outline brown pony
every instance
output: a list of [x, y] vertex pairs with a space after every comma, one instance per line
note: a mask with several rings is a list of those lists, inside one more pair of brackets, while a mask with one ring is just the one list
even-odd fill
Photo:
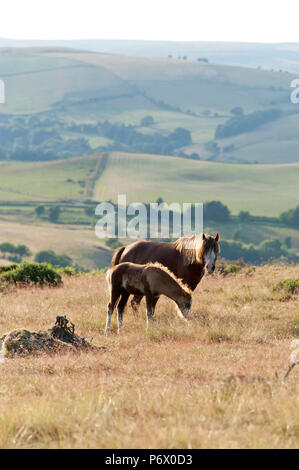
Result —
[[106, 274], [110, 292], [110, 300], [108, 306], [107, 318], [105, 334], [109, 334], [111, 319], [115, 306], [118, 301], [117, 309], [118, 315], [118, 331], [120, 332], [122, 326], [123, 316], [123, 312], [130, 294], [146, 297], [146, 304], [147, 324], [153, 317], [157, 301], [160, 295], [165, 295], [173, 300], [177, 305], [179, 315], [185, 318], [191, 315], [191, 307], [192, 303], [191, 290], [178, 279], [166, 267], [156, 263], [150, 263], [142, 265], [126, 262], [109, 269]]
[[[157, 262], [167, 267], [176, 277], [181, 279], [193, 292], [205, 273], [205, 269], [209, 272], [215, 271], [215, 265], [219, 249], [219, 233], [214, 237], [204, 234], [190, 237], [182, 237], [172, 243], [147, 241], [137, 241], [125, 247], [121, 247], [115, 251], [111, 264], [114, 266], [126, 262], [130, 262], [140, 264], [145, 264], [151, 262]], [[136, 310], [142, 299], [143, 295], [135, 295], [131, 303], [134, 310]]]

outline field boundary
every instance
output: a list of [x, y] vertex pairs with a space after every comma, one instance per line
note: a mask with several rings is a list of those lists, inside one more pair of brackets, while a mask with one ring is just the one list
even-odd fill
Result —
[[94, 173], [89, 177], [86, 183], [86, 185], [84, 193], [84, 197], [87, 198], [92, 198], [94, 194], [94, 191], [95, 185], [101, 176], [105, 169], [106, 169], [109, 157], [109, 152], [105, 152], [102, 156], [97, 162]]

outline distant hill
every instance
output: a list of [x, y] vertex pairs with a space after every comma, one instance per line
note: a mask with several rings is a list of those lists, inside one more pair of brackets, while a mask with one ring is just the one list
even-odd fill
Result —
[[299, 43], [277, 43], [273, 44], [257, 43], [227, 42], [196, 42], [132, 40], [60, 40], [53, 41], [27, 40], [16, 40], [0, 38], [0, 47], [60, 47], [104, 53], [146, 57], [160, 57], [165, 58], [171, 55], [176, 58], [187, 56], [188, 59], [195, 60], [205, 58], [211, 62], [219, 64], [232, 65], [255, 68], [260, 67], [270, 70], [286, 70], [293, 73], [299, 73]]
[[[50, 45], [46, 47], [10, 48], [0, 49], [0, 79], [5, 81], [6, 103], [0, 105], [0, 159], [13, 155], [20, 160], [20, 152], [27, 150], [33, 153], [32, 159], [63, 158], [107, 150], [116, 150], [152, 153], [170, 153], [196, 158], [235, 162], [285, 163], [298, 162], [299, 158], [296, 151], [298, 139], [297, 123], [299, 110], [290, 100], [290, 83], [296, 76], [286, 72], [277, 72], [172, 58], [137, 57], [114, 54], [98, 53], [63, 47], [59, 48]], [[232, 111], [240, 107], [244, 114], [276, 109], [281, 113], [280, 118], [237, 136], [223, 139], [215, 139], [216, 128], [233, 117]], [[162, 140], [178, 128], [183, 128], [189, 132], [193, 143], [177, 142], [177, 147]], [[131, 125], [133, 129], [116, 128], [109, 132], [101, 126], [107, 120], [114, 125]], [[151, 124], [142, 125], [142, 118], [151, 116]]]

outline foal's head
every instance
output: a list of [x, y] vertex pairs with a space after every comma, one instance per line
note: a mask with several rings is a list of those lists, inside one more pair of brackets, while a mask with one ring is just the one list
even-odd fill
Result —
[[176, 303], [180, 311], [183, 315], [185, 317], [190, 317], [192, 314], [192, 298], [191, 295], [187, 296], [183, 299]]
[[220, 238], [218, 232], [215, 237], [210, 236], [203, 233], [202, 236], [202, 257], [204, 264], [205, 267], [208, 273], [211, 273], [215, 271], [215, 267], [217, 258], [219, 251], [219, 243], [218, 243]]

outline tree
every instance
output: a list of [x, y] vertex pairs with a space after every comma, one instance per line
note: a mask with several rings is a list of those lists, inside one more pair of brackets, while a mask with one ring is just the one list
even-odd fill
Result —
[[173, 143], [175, 147], [173, 148], [177, 148], [189, 145], [193, 142], [192, 141], [191, 134], [189, 130], [182, 128], [177, 128], [169, 135], [168, 139]]
[[41, 205], [40, 205], [35, 208], [35, 212], [38, 217], [41, 217], [45, 212], [45, 207]]
[[27, 246], [22, 244], [15, 247], [15, 253], [18, 254], [22, 259], [25, 256], [30, 256], [31, 254], [31, 252]]
[[250, 213], [247, 211], [240, 211], [238, 216], [241, 222], [246, 222], [250, 221], [251, 217]]
[[240, 116], [244, 114], [244, 111], [242, 107], [235, 107], [231, 109], [230, 113], [236, 116]]
[[284, 251], [282, 249], [282, 243], [277, 239], [267, 239], [260, 243], [258, 247], [259, 254], [262, 261], [266, 261], [270, 259], [277, 259], [281, 256], [284, 255]]
[[154, 120], [152, 116], [148, 115], [144, 117], [141, 120], [140, 125], [144, 127], [150, 126], [154, 124]]
[[56, 222], [58, 220], [61, 210], [59, 206], [52, 206], [54, 207], [50, 207], [49, 212], [49, 218], [51, 222]]
[[284, 245], [289, 249], [293, 248], [292, 247], [292, 238], [290, 236], [286, 236], [288, 237], [285, 237], [284, 241]]
[[224, 221], [228, 221], [230, 218], [230, 212], [228, 208], [223, 204], [219, 201], [211, 201], [204, 204], [204, 218], [208, 220]]
[[86, 215], [90, 217], [95, 215], [95, 207], [89, 206], [84, 209]]
[[52, 250], [43, 250], [39, 252], [38, 252], [35, 257], [35, 261], [39, 263], [43, 263], [43, 262], [56, 266], [64, 267], [71, 266], [72, 262], [72, 260], [69, 256], [64, 254], [60, 255], [54, 254], [56, 253]]
[[15, 253], [15, 251], [16, 247], [11, 243], [7, 242], [3, 242], [5, 243], [0, 244], [0, 251], [3, 253]]
[[298, 206], [294, 209], [292, 209], [286, 212], [284, 212], [280, 215], [280, 219], [284, 224], [289, 225], [296, 228], [299, 228], [299, 206]]
[[258, 111], [245, 115], [241, 115], [235, 116], [228, 120], [223, 124], [219, 124], [216, 129], [215, 134], [215, 139], [224, 138], [252, 131], [262, 125], [277, 119], [282, 115], [282, 111], [278, 109], [270, 109], [263, 111]]
[[238, 240], [240, 241], [242, 237], [242, 235], [241, 230], [237, 229], [233, 232], [233, 240], [238, 241]]

